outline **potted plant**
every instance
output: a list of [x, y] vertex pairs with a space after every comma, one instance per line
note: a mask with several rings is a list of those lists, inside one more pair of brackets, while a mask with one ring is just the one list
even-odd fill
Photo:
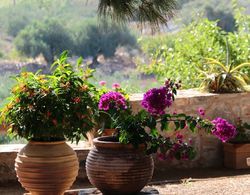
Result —
[[227, 142], [223, 143], [224, 157], [224, 163], [225, 167], [237, 169], [241, 169], [250, 168], [250, 164], [247, 162], [247, 158], [250, 158], [250, 125], [246, 123], [243, 123], [241, 119], [239, 118], [236, 125], [237, 131], [237, 135], [232, 139], [231, 139]]
[[[38, 73], [24, 72], [15, 77], [17, 83], [12, 90], [12, 94], [9, 98], [9, 103], [2, 108], [1, 113], [1, 119], [10, 125], [9, 132], [15, 136], [24, 138], [28, 140], [28, 144], [18, 153], [15, 162], [15, 167], [18, 179], [24, 188], [34, 194], [51, 194], [55, 195], [63, 194], [73, 183], [78, 173], [79, 164], [76, 154], [73, 150], [65, 141], [68, 140], [72, 141], [76, 140], [77, 142], [94, 126], [92, 118], [93, 113], [94, 103], [92, 96], [93, 86], [87, 81], [90, 76], [90, 71], [74, 70], [73, 66], [67, 63], [67, 52], [64, 52], [58, 60], [52, 65], [53, 71], [51, 75], [42, 75]], [[78, 66], [82, 62], [78, 60]]]
[[[115, 122], [119, 117], [119, 121], [124, 116], [132, 112], [131, 111], [130, 109], [126, 109], [130, 106], [129, 103], [129, 95], [124, 91], [126, 90], [122, 89], [119, 83], [113, 83], [112, 86], [112, 91], [110, 91], [106, 85], [106, 81], [100, 81], [99, 83], [100, 87], [96, 88], [94, 97], [96, 106], [95, 125], [95, 126], [92, 131], [88, 132], [87, 134], [90, 145], [93, 146], [93, 139], [99, 136], [108, 136], [116, 134], [115, 124], [114, 120]], [[124, 105], [118, 105], [111, 108], [107, 108], [107, 101], [114, 101], [119, 99], [117, 98], [122, 98], [124, 97], [125, 98]]]
[[[155, 88], [151, 89], [145, 93], [142, 103], [143, 110], [137, 113], [125, 112], [123, 116], [116, 119], [114, 123], [118, 133], [114, 136], [105, 136], [94, 139], [94, 147], [88, 155], [86, 162], [86, 169], [87, 175], [91, 183], [95, 186], [104, 194], [137, 194], [150, 180], [153, 174], [154, 164], [151, 153], [157, 153], [157, 156], [163, 159], [174, 158], [186, 160], [195, 158], [195, 150], [190, 142], [184, 140], [182, 135], [177, 131], [185, 129], [195, 131], [196, 127], [204, 128], [209, 132], [213, 132], [218, 138], [221, 132], [217, 132], [214, 123], [208, 120], [197, 117], [188, 116], [184, 114], [169, 114], [165, 113], [165, 109], [172, 105], [178, 88], [180, 87], [180, 83], [175, 83], [169, 80], [167, 80], [164, 86], [160, 88]], [[120, 93], [119, 98], [107, 98], [105, 103], [106, 111], [115, 107], [121, 106], [125, 109], [130, 109], [130, 106], [125, 105], [126, 100]], [[176, 136], [173, 138], [162, 136], [163, 131], [167, 131], [173, 129]], [[235, 135], [232, 133], [225, 136], [227, 139]], [[222, 129], [223, 133], [226, 130]]]

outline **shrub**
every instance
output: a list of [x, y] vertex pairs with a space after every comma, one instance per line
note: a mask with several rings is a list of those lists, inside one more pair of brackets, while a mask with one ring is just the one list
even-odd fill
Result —
[[[155, 52], [152, 48], [150, 51], [151, 63], [150, 65], [140, 64], [139, 69], [146, 73], [151, 74], [153, 73], [157, 75], [159, 79], [164, 78], [178, 78], [183, 81], [183, 86], [186, 88], [198, 87], [202, 81], [197, 79], [198, 72], [197, 67], [204, 69], [210, 68], [205, 64], [203, 62], [204, 58], [213, 58], [223, 63], [226, 63], [225, 57], [226, 55], [226, 46], [225, 39], [228, 39], [228, 45], [230, 53], [229, 53], [232, 64], [240, 64], [249, 61], [250, 53], [249, 49], [250, 36], [246, 33], [227, 33], [217, 26], [216, 22], [205, 19], [201, 19], [192, 23], [176, 35], [172, 36], [172, 40], [164, 42], [155, 46]], [[242, 70], [249, 75], [249, 67]]]
[[127, 27], [120, 27], [114, 24], [108, 23], [109, 22], [104, 22], [104, 24], [100, 25], [96, 24], [98, 23], [92, 23], [83, 26], [79, 28], [79, 32], [77, 34], [76, 32], [75, 43], [75, 47], [74, 52], [76, 55], [83, 56], [95, 56], [98, 54], [102, 54], [107, 57], [113, 56], [118, 46], [132, 46], [132, 47], [136, 46], [136, 39], [130, 32]]
[[39, 56], [37, 55], [42, 54], [47, 62], [51, 63], [54, 61], [55, 57], [59, 55], [63, 51], [72, 47], [72, 41], [69, 33], [58, 21], [51, 19], [40, 22], [35, 22], [28, 26], [19, 33], [15, 40], [15, 44], [17, 48], [21, 53], [33, 58]]

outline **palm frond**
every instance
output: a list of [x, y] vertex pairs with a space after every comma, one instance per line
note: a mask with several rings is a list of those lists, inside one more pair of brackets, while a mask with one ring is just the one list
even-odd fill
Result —
[[242, 68], [245, 67], [249, 66], [250, 68], [250, 63], [246, 62], [248, 63], [243, 63], [237, 66], [230, 71], [233, 72]]
[[99, 17], [110, 17], [114, 21], [121, 23], [138, 20], [142, 24], [149, 23], [153, 28], [157, 28], [161, 24], [166, 24], [167, 21], [174, 16], [174, 12], [177, 8], [177, 4], [176, 0], [99, 0], [98, 13]]
[[212, 65], [217, 65], [222, 68], [225, 72], [228, 72], [229, 70], [225, 65], [215, 59], [211, 58], [206, 58], [207, 62], [206, 60], [206, 63]]

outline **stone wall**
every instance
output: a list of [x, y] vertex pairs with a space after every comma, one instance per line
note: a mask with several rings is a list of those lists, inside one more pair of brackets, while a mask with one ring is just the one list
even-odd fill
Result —
[[[241, 117], [243, 121], [250, 123], [250, 93], [224, 94], [215, 94], [203, 93], [192, 90], [184, 90], [179, 92], [177, 99], [169, 111], [170, 112], [185, 113], [191, 115], [197, 115], [197, 110], [200, 108], [204, 108], [206, 112], [206, 117], [210, 119], [217, 117], [223, 117], [234, 123], [237, 117]], [[160, 161], [155, 158], [155, 169], [162, 169], [171, 167], [184, 168], [207, 167], [219, 167], [223, 165], [223, 155], [221, 142], [212, 135], [208, 135], [203, 132], [199, 132], [195, 134], [182, 132], [187, 137], [191, 137], [197, 150], [197, 157], [192, 161]], [[0, 145], [0, 183], [10, 181], [16, 180], [14, 168], [14, 161], [17, 151], [24, 145]], [[77, 153], [79, 159], [80, 167], [78, 179], [82, 180], [86, 180], [85, 162], [89, 149], [85, 143], [81, 143], [79, 146], [73, 145], [72, 146]], [[131, 98], [132, 106], [134, 112], [138, 112], [141, 108], [140, 103], [142, 98], [142, 94], [134, 94]]]
[[[170, 113], [176, 112], [179, 113], [183, 113], [194, 116], [197, 116], [199, 107], [205, 109], [206, 114], [205, 117], [211, 120], [217, 117], [221, 117], [227, 119], [234, 124], [239, 116], [244, 122], [250, 123], [250, 93], [219, 94], [203, 93], [192, 89], [190, 90], [180, 90], [174, 103], [168, 111]], [[223, 166], [223, 158], [222, 143], [218, 139], [211, 135], [208, 135], [201, 131], [195, 134], [188, 132], [187, 133], [183, 132], [186, 136], [192, 138], [197, 151], [197, 157], [192, 161], [157, 161], [156, 164], [156, 168], [158, 167], [162, 168], [171, 166], [181, 168], [209, 167], [218, 167]], [[132, 98], [133, 100], [132, 104], [134, 112], [138, 112], [141, 108], [140, 102], [142, 98], [142, 94], [134, 94]]]

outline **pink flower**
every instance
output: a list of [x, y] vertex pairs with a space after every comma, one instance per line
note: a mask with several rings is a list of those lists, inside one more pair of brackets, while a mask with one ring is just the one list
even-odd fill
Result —
[[199, 108], [198, 111], [199, 115], [203, 117], [204, 115], [205, 117], [205, 110], [203, 108]]
[[119, 88], [120, 88], [120, 84], [118, 83], [113, 83], [112, 88], [116, 89]]
[[106, 81], [101, 81], [100, 80], [99, 85], [103, 86], [106, 85]]

